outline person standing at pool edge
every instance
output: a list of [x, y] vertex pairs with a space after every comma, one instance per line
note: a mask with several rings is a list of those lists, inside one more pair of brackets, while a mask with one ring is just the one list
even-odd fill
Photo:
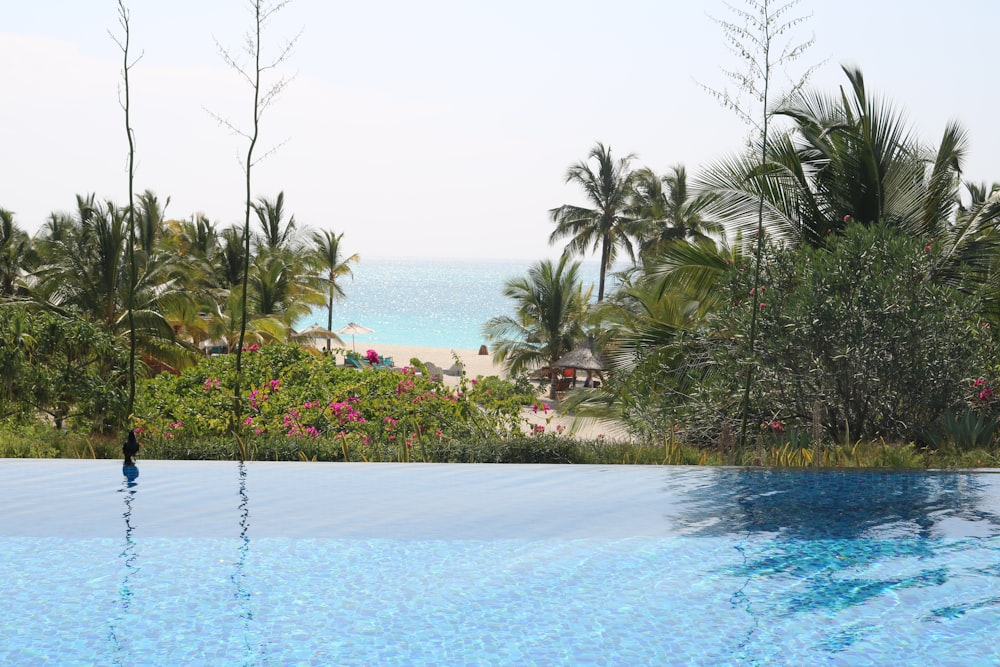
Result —
[[136, 438], [134, 428], [129, 433], [125, 442], [123, 445], [124, 465], [133, 465], [133, 458], [138, 452], [140, 446]]

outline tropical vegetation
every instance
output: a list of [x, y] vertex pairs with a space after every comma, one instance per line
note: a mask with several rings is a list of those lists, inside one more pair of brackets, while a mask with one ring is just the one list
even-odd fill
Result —
[[[860, 70], [845, 67], [846, 85], [835, 93], [798, 89], [773, 111], [787, 122], [765, 145], [751, 145], [694, 173], [677, 164], [660, 174], [600, 142], [565, 174], [583, 200], [552, 208], [550, 242], [563, 245], [560, 259], [540, 261], [502, 286], [512, 310], [484, 322], [484, 332], [509, 379], [461, 377], [458, 386], [446, 385], [415, 360], [395, 371], [345, 369], [300, 340], [294, 324], [317, 309], [327, 308], [327, 331], [358, 256], [347, 251], [343, 234], [300, 227], [282, 193], [252, 202], [252, 225], [222, 228], [202, 214], [174, 220], [165, 215], [169, 202], [146, 190], [131, 208], [79, 194], [74, 211], [53, 213], [33, 238], [19, 228], [14, 214], [0, 208], [0, 453], [7, 455], [96, 455], [114, 447], [124, 429], [139, 429], [148, 455], [167, 457], [297, 458], [315, 460], [538, 461], [816, 465], [995, 465], [1000, 463], [998, 386], [1000, 188], [962, 181], [968, 139], [959, 125], [949, 123], [936, 143], [924, 145], [890, 102], [871, 93]], [[566, 434], [524, 427], [523, 406], [537, 401], [538, 381], [562, 413], [617, 420], [630, 434], [626, 442], [579, 441]], [[557, 386], [563, 355], [586, 348], [602, 362], [600, 388], [562, 394]], [[601, 271], [597, 288], [582, 283], [577, 256], [598, 253]], [[134, 335], [139, 364], [134, 408], [129, 412], [129, 340]], [[737, 438], [742, 419], [753, 427], [748, 441]], [[325, 347], [334, 353], [341, 343], [330, 332]]]

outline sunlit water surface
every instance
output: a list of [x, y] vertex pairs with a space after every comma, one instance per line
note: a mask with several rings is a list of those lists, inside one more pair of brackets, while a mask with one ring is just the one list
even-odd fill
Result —
[[1000, 476], [990, 473], [854, 473], [636, 467], [179, 462], [141, 461], [130, 481], [113, 461], [0, 461], [0, 665], [983, 665], [1000, 663]]
[[[458, 349], [476, 349], [486, 341], [482, 333], [484, 323], [492, 317], [513, 314], [513, 305], [503, 294], [504, 282], [512, 278], [523, 278], [534, 262], [521, 260], [459, 260], [364, 259], [353, 267], [353, 276], [339, 280], [346, 296], [333, 307], [333, 330], [353, 321], [372, 329], [374, 333], [356, 336], [353, 343], [374, 347], [382, 343]], [[597, 285], [599, 274], [597, 261], [582, 262], [579, 277], [586, 286]], [[328, 309], [319, 308], [296, 323], [298, 330], [313, 324], [328, 326]], [[349, 335], [343, 340], [348, 346], [353, 342]]]

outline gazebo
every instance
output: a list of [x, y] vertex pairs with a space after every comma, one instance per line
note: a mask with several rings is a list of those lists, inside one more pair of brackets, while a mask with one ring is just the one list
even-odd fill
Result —
[[587, 344], [584, 344], [577, 347], [563, 355], [553, 364], [553, 367], [568, 370], [574, 370], [573, 383], [575, 386], [575, 371], [580, 370], [588, 371], [588, 384], [585, 386], [598, 386], [589, 381], [594, 371], [599, 372], [606, 369], [606, 365], [600, 361]]

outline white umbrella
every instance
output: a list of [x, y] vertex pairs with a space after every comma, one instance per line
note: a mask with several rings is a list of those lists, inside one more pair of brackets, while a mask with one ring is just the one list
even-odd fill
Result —
[[369, 334], [374, 333], [374, 330], [353, 322], [351, 322], [338, 330], [334, 333], [347, 335], [349, 333], [352, 337], [352, 347], [356, 353], [354, 337], [356, 335]]
[[300, 340], [316, 340], [327, 339], [327, 344], [332, 339], [340, 343], [341, 341], [338, 335], [334, 332], [328, 330], [318, 324], [313, 324], [298, 332], [293, 332], [293, 339]]

